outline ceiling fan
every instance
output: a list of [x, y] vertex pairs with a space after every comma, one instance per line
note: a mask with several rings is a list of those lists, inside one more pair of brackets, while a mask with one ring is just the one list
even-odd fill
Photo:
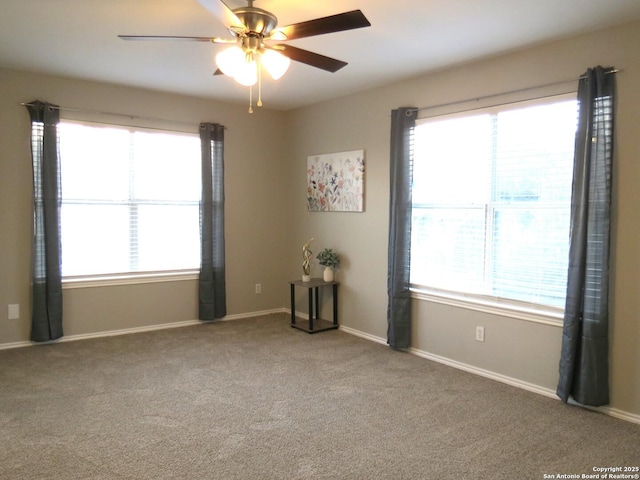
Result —
[[[333, 73], [346, 66], [347, 62], [281, 43], [272, 43], [367, 27], [371, 24], [359, 9], [277, 28], [277, 17], [270, 12], [253, 6], [254, 0], [248, 0], [248, 6], [232, 9], [222, 0], [196, 0], [224, 24], [234, 38], [183, 36], [117, 35], [124, 40], [171, 40], [201, 42], [209, 42], [219, 44], [235, 44], [235, 46], [217, 53], [216, 62], [218, 68], [215, 75], [224, 74], [232, 77], [239, 83], [246, 86], [261, 85], [261, 65], [275, 79], [280, 78], [288, 68], [291, 60], [312, 66]], [[259, 91], [258, 107], [262, 105]], [[250, 111], [252, 102], [250, 97]]]

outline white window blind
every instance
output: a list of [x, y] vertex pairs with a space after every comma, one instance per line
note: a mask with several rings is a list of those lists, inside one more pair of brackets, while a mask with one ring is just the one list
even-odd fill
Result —
[[197, 135], [123, 127], [62, 122], [59, 126], [62, 190], [61, 228], [62, 270], [64, 277], [198, 269], [200, 260], [199, 233], [199, 203], [201, 188], [200, 143]]
[[574, 142], [577, 119], [577, 101], [567, 98], [538, 104], [515, 105], [450, 117], [442, 117], [419, 121], [415, 129], [411, 277], [412, 284], [445, 291], [485, 296], [563, 309], [566, 290]]

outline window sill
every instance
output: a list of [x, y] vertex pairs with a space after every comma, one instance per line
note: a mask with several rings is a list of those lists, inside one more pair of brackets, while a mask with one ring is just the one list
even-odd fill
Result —
[[563, 310], [531, 304], [525, 304], [475, 295], [468, 295], [434, 290], [416, 286], [410, 288], [412, 298], [491, 314], [558, 327], [562, 327], [563, 321]]
[[157, 272], [151, 273], [150, 272], [130, 274], [119, 274], [73, 277], [67, 277], [62, 279], [62, 285], [63, 289], [89, 288], [97, 287], [138, 284], [160, 283], [180, 281], [197, 280], [200, 273], [196, 270], [184, 270], [180, 271]]

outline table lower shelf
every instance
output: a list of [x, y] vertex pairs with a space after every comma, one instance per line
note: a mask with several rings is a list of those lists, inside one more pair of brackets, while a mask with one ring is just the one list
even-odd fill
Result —
[[305, 318], [296, 317], [295, 324], [291, 324], [291, 327], [304, 331], [308, 333], [314, 333], [339, 328], [339, 325], [334, 324], [332, 321], [321, 319], [313, 319], [313, 331], [309, 327], [309, 320]]

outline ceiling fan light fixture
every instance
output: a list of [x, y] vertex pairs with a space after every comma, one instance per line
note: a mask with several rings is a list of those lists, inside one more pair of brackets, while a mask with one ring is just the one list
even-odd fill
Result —
[[277, 80], [285, 74], [289, 67], [291, 62], [289, 58], [273, 50], [265, 50], [261, 56], [261, 63], [273, 79]]
[[234, 46], [223, 50], [216, 55], [215, 60], [217, 66], [226, 76], [234, 77], [245, 61], [245, 55], [242, 49], [238, 46]]
[[258, 80], [257, 64], [254, 59], [250, 59], [242, 62], [236, 71], [236, 73], [233, 77], [238, 84], [245, 86], [251, 86], [256, 84]]
[[253, 54], [248, 53], [238, 46], [233, 46], [218, 53], [215, 58], [216, 64], [221, 71], [226, 75], [235, 79], [240, 84], [244, 86], [249, 86], [257, 84], [257, 65]]

